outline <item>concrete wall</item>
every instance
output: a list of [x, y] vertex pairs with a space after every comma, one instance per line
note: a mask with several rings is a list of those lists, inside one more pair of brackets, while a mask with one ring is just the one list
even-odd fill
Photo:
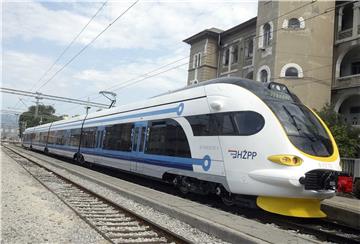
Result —
[[[258, 15], [256, 31], [255, 44], [255, 48], [256, 50], [255, 55], [255, 59], [254, 80], [259, 80], [259, 73], [265, 66], [269, 68], [270, 73], [269, 78], [273, 77], [275, 61], [275, 52], [277, 47], [276, 45], [277, 41], [276, 39], [277, 37], [274, 32], [275, 27], [274, 23], [274, 19], [276, 19], [278, 15], [279, 7], [279, 1], [258, 1]], [[261, 45], [264, 35], [261, 30], [266, 23], [270, 24], [272, 28], [272, 32], [271, 37], [272, 35], [271, 43], [268, 47], [264, 47]]]
[[[321, 109], [325, 104], [330, 102], [332, 73], [332, 57], [334, 30], [334, 12], [323, 14], [326, 10], [333, 8], [335, 5], [335, 1], [318, 1], [304, 7], [303, 6], [311, 1], [296, 1], [290, 2], [280, 1], [278, 4], [278, 15], [281, 16], [290, 11], [298, 8], [298, 10], [277, 19], [274, 24], [275, 34], [274, 32], [275, 39], [274, 64], [273, 80], [287, 85], [291, 91], [295, 93], [309, 108]], [[281, 72], [285, 64], [295, 64], [299, 66], [299, 72], [304, 77], [294, 78], [284, 78]], [[301, 22], [301, 27], [296, 29], [287, 28], [286, 21], [292, 18], [297, 18]]]
[[[254, 62], [252, 57], [250, 60], [245, 59], [245, 47], [247, 39], [253, 39], [255, 35], [255, 24], [229, 35], [226, 35], [221, 38], [221, 47], [218, 77], [231, 76], [246, 77], [247, 74], [253, 70], [253, 64]], [[231, 58], [228, 66], [224, 66], [222, 61], [223, 57], [225, 51], [231, 47], [235, 48], [233, 47], [238, 46], [238, 60], [236, 63], [232, 63], [232, 59]]]
[[[199, 82], [211, 79], [216, 78], [217, 73], [218, 57], [217, 39], [211, 38], [207, 38], [192, 44], [190, 50], [190, 60], [188, 70], [188, 86], [192, 81], [196, 80]], [[201, 62], [200, 67], [194, 68], [194, 55], [201, 52]]]

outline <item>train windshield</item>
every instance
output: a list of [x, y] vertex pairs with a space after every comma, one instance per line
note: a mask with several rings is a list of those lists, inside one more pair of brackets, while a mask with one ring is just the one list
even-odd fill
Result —
[[270, 84], [267, 96], [263, 99], [279, 119], [287, 134], [291, 142], [300, 150], [311, 155], [318, 156], [330, 156], [333, 152], [332, 144], [328, 134], [323, 126], [316, 116], [305, 106], [300, 101], [297, 97], [289, 92], [285, 85], [277, 84]]
[[272, 100], [273, 101], [268, 100], [267, 103], [277, 116], [284, 128], [291, 142], [298, 148], [304, 152], [316, 156], [329, 156], [333, 153], [333, 149], [331, 141], [328, 134], [325, 129], [320, 122], [316, 117], [308, 108], [301, 104], [297, 104], [288, 102], [284, 102]]

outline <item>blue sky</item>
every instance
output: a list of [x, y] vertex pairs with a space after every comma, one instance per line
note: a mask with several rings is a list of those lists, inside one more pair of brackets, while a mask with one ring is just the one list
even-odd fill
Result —
[[[143, 1], [138, 2], [133, 8], [112, 26], [84, 52], [45, 86], [37, 91], [48, 94], [76, 98], [106, 103], [107, 99], [97, 96], [98, 92], [125, 82], [173, 61], [189, 55], [189, 47], [182, 40], [207, 28], [215, 27], [226, 30], [257, 15], [257, 1]], [[133, 2], [127, 1], [109, 1], [74, 44], [42, 81], [40, 78], [99, 8], [103, 2], [88, 2], [32, 1], [10, 2], [2, 3], [2, 87], [18, 89], [34, 91], [111, 22]], [[187, 64], [170, 71], [116, 91], [118, 96], [118, 105], [142, 100], [164, 92], [185, 86], [187, 78]], [[53, 105], [59, 115], [66, 114], [70, 115], [83, 114], [85, 110], [83, 106], [43, 100], [45, 105]], [[21, 102], [17, 96], [2, 94], [2, 109], [26, 110], [26, 106]], [[34, 98], [24, 97], [23, 102], [28, 106], [33, 105]], [[173, 66], [185, 63], [187, 58]]]

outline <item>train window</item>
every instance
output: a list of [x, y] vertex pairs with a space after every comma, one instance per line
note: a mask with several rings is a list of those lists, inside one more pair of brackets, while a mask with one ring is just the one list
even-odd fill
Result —
[[81, 146], [87, 148], [95, 148], [95, 144], [96, 140], [95, 139], [97, 127], [92, 127], [90, 128], [84, 128], [82, 134], [81, 142]]
[[217, 133], [211, 133], [215, 130], [214, 129], [209, 127], [211, 126], [210, 119], [210, 114], [206, 114], [202, 115], [199, 115], [186, 117], [192, 127], [193, 133], [196, 136], [205, 136], [214, 135]]
[[199, 115], [186, 117], [190, 124], [192, 128], [194, 136], [224, 136], [228, 135], [232, 136], [237, 135], [250, 135], [254, 134], [258, 132], [263, 128], [264, 124], [264, 118], [259, 114], [255, 112], [251, 111], [242, 111], [240, 112], [234, 112], [220, 113]]
[[255, 134], [261, 130], [264, 126], [265, 122], [263, 116], [258, 113], [251, 111], [240, 111], [242, 112], [237, 112], [233, 113], [235, 123], [236, 123], [237, 128], [239, 135], [251, 135]]
[[236, 134], [236, 133], [233, 121], [231, 117], [231, 114], [227, 113], [222, 113], [220, 114], [212, 114], [210, 115], [211, 119], [215, 124], [216, 122], [215, 131], [220, 135], [232, 135]]
[[103, 140], [103, 149], [113, 150], [126, 151], [131, 151], [131, 144], [132, 146], [131, 137], [131, 133], [133, 128], [133, 124], [131, 123], [127, 123], [129, 124], [119, 124], [108, 126], [105, 129], [105, 136]]
[[47, 132], [40, 132], [39, 141], [41, 143], [46, 143], [47, 139]]
[[330, 156], [333, 152], [334, 148], [332, 146], [331, 140], [329, 136], [324, 128], [321, 123], [311, 111], [306, 107], [304, 105], [286, 102], [281, 102], [268, 100], [267, 103], [277, 117], [284, 128], [291, 142], [299, 149], [308, 154], [316, 156]]
[[192, 116], [187, 117], [187, 121], [188, 120], [192, 128], [194, 136], [207, 136], [230, 135], [235, 135], [236, 133], [235, 129], [230, 113], [218, 113], [216, 114], [208, 114]]
[[39, 143], [40, 141], [40, 133], [33, 133], [35, 134], [34, 137], [34, 142]]
[[48, 137], [48, 144], [54, 144], [55, 142], [55, 133], [57, 132], [53, 131], [50, 131]]
[[[77, 129], [71, 129], [70, 132], [70, 145], [73, 146], [77, 146], [78, 148], [80, 140], [81, 129], [79, 128]], [[57, 138], [58, 140], [58, 135]]]
[[[59, 130], [61, 131], [56, 131], [55, 138], [55, 144], [60, 145], [65, 145], [66, 141], [66, 130]], [[73, 146], [78, 146], [78, 143], [75, 145]]]
[[146, 146], [145, 153], [162, 155], [184, 157], [191, 157], [190, 147], [184, 131], [180, 125], [174, 120], [168, 119], [161, 121], [154, 121], [149, 123], [149, 129]]

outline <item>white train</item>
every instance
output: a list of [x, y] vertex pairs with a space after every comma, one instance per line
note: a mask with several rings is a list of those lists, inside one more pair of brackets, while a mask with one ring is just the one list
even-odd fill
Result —
[[254, 204], [267, 211], [284, 215], [302, 217], [324, 217], [325, 215], [320, 209], [321, 200], [334, 196], [336, 172], [341, 170], [337, 146], [329, 130], [317, 115], [301, 103], [284, 85], [276, 83], [261, 83], [238, 78], [219, 78], [188, 87], [144, 101], [86, 115], [26, 129], [23, 139], [23, 146], [53, 154], [57, 154], [73, 158], [80, 163], [99, 164], [172, 182], [184, 193], [191, 191], [202, 194], [214, 193], [220, 196], [226, 204]]

